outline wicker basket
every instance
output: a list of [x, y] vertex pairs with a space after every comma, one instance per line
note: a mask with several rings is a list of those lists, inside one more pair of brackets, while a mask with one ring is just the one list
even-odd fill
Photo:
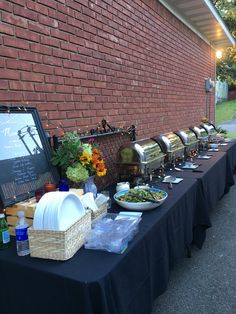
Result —
[[85, 215], [81, 217], [78, 221], [65, 231], [43, 230], [35, 230], [29, 227], [28, 232], [30, 249], [30, 253], [31, 257], [35, 257], [47, 259], [60, 260], [68, 260], [81, 248], [84, 243], [86, 235], [90, 231], [91, 227], [91, 211], [86, 211]]
[[106, 204], [101, 205], [103, 206], [98, 207], [98, 210], [94, 211], [93, 210], [91, 214], [92, 216], [92, 221], [98, 218], [102, 215], [103, 215], [107, 213], [107, 209], [108, 205]]

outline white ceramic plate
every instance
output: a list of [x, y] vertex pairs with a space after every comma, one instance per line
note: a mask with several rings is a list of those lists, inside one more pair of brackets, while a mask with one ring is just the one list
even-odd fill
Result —
[[41, 198], [37, 204], [36, 209], [34, 214], [33, 227], [36, 230], [40, 230], [44, 229], [44, 219], [45, 209], [48, 202], [50, 202], [51, 195], [49, 194], [53, 192], [48, 192], [50, 193], [45, 193]]
[[118, 192], [114, 195], [114, 198], [117, 203], [124, 208], [131, 210], [138, 211], [145, 211], [153, 209], [160, 206], [166, 199], [168, 196], [167, 192], [165, 192], [165, 191], [153, 188], [150, 188], [151, 191], [158, 192], [164, 192], [164, 196], [165, 195], [161, 200], [160, 198], [160, 202], [156, 203], [148, 202], [127, 202], [118, 200], [117, 197], [127, 193], [130, 190], [125, 190]]
[[78, 196], [74, 193], [70, 192], [58, 192], [61, 194], [60, 197], [60, 201], [57, 209], [56, 222], [56, 226], [57, 230], [65, 230], [71, 226], [73, 224], [81, 217], [85, 214], [85, 210], [81, 201]]

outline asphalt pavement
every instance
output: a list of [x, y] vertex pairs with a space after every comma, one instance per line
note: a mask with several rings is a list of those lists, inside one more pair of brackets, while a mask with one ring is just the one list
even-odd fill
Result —
[[[212, 227], [207, 230], [207, 235], [206, 240], [201, 250], [194, 249], [191, 258], [184, 258], [179, 261], [170, 274], [170, 279], [167, 291], [156, 299], [154, 305], [152, 314], [232, 314], [236, 313], [236, 205], [236, 186], [235, 184], [225, 196], [218, 202], [217, 206], [211, 213], [211, 217]], [[236, 183], [236, 175], [234, 177]]]
[[221, 127], [222, 129], [227, 131], [231, 133], [236, 133], [236, 117], [232, 119], [232, 120], [224, 122], [224, 123], [218, 125], [218, 127]]

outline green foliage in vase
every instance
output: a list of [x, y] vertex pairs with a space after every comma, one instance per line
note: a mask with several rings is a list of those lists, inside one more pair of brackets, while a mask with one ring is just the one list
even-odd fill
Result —
[[78, 135], [68, 132], [70, 133], [67, 133], [63, 136], [61, 145], [58, 148], [54, 153], [52, 158], [51, 161], [53, 165], [61, 167], [64, 171], [65, 170], [70, 166], [74, 166], [73, 165], [77, 159], [81, 152], [83, 150], [81, 141]]

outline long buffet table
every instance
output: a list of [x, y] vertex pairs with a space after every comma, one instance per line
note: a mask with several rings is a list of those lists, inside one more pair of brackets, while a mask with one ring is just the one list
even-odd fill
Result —
[[[234, 184], [232, 170], [236, 164], [235, 156], [236, 142], [224, 147], [225, 152], [215, 152], [210, 160], [197, 160], [201, 165], [198, 169], [204, 172], [185, 171], [174, 174], [184, 178], [181, 183], [174, 185], [172, 190], [168, 190], [167, 185], [163, 183], [158, 183], [158, 187], [167, 191], [169, 195], [165, 203], [156, 209], [143, 213], [138, 234], [130, 243], [128, 249], [121, 255], [102, 251], [81, 249], [70, 260], [62, 262], [17, 256], [14, 241], [11, 248], [0, 252], [0, 268], [2, 287], [0, 296], [1, 306], [1, 314], [29, 314], [33, 313], [82, 314], [144, 314], [151, 313], [152, 304], [156, 297], [166, 290], [171, 269], [179, 258], [186, 255], [186, 249], [193, 243], [201, 247], [204, 241], [206, 229], [211, 226], [209, 212], [223, 195], [230, 185]], [[112, 209], [116, 211], [121, 209], [114, 205]], [[229, 146], [229, 152], [225, 148]]]

